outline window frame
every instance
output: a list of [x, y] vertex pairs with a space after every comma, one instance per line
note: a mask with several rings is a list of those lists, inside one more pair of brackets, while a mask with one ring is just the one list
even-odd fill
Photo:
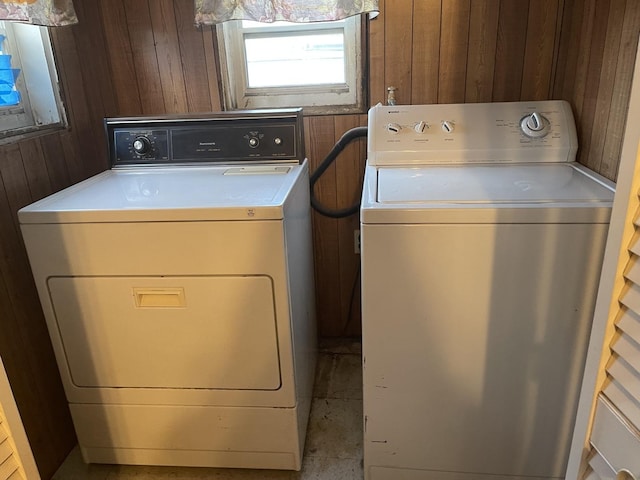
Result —
[[0, 25], [0, 30], [6, 35], [4, 50], [12, 56], [12, 68], [20, 68], [20, 74], [16, 80], [16, 87], [21, 96], [21, 103], [14, 106], [0, 107], [0, 145], [29, 134], [57, 128], [65, 128], [67, 124], [66, 112], [63, 104], [50, 35], [47, 27], [3, 21]]
[[[319, 114], [364, 113], [367, 96], [365, 76], [367, 52], [367, 20], [365, 15], [345, 18], [344, 27], [332, 25], [328, 22], [301, 24], [292, 24], [282, 27], [272, 27], [267, 31], [251, 28], [242, 28], [241, 21], [237, 20], [217, 25], [217, 45], [222, 99], [225, 110], [294, 107], [303, 107], [306, 113]], [[326, 84], [303, 86], [262, 87], [258, 88], [248, 86], [247, 64], [244, 46], [244, 35], [270, 37], [307, 32], [334, 30], [344, 29], [346, 80], [345, 84]]]

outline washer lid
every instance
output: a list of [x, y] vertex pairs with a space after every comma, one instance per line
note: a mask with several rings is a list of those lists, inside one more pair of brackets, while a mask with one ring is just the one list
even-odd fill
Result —
[[441, 166], [422, 168], [379, 168], [378, 173], [378, 192], [377, 199], [379, 203], [413, 203], [494, 204], [507, 203], [511, 204], [524, 203], [592, 202], [611, 201], [614, 195], [611, 189], [597, 182], [570, 164], [540, 164], [536, 165], [489, 165]]
[[483, 223], [607, 223], [610, 216], [614, 193], [613, 183], [577, 163], [558, 163], [554, 164], [496, 164], [414, 167], [366, 167], [361, 214], [362, 224], [380, 224]]
[[246, 220], [282, 219], [284, 203], [297, 178], [306, 170], [306, 165], [273, 165], [139, 168], [108, 170], [19, 210], [20, 223], [76, 223], [99, 222], [167, 221]]

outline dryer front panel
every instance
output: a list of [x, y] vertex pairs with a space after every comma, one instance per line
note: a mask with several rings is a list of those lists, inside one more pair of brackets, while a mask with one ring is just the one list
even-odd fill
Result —
[[108, 276], [86, 277], [51, 277], [47, 283], [73, 385], [88, 388], [119, 388], [277, 390], [281, 385], [276, 328], [273, 283], [269, 276], [220, 276], [112, 277]]
[[71, 403], [91, 403], [169, 405], [266, 406], [292, 407], [297, 404], [294, 376], [289, 284], [283, 221], [163, 222], [23, 225], [23, 234], [30, 251], [30, 260], [67, 397]]

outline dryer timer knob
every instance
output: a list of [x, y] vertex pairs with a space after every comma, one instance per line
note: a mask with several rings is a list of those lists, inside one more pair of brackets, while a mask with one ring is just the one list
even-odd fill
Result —
[[149, 138], [145, 136], [139, 136], [134, 139], [132, 145], [133, 149], [137, 154], [142, 155], [146, 154], [150, 152], [152, 148], [151, 142]]

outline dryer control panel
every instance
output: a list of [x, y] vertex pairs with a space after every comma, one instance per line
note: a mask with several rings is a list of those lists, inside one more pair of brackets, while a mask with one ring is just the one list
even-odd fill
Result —
[[105, 118], [105, 129], [109, 144], [110, 159], [112, 167], [152, 165], [194, 164], [207, 163], [256, 163], [291, 162], [300, 163], [304, 158], [304, 135], [301, 109], [285, 109], [281, 110], [239, 111], [203, 115], [121, 118]]
[[370, 165], [478, 163], [509, 162], [559, 162], [574, 161], [577, 150], [577, 138], [574, 120], [569, 103], [562, 101], [533, 101], [491, 103], [376, 106], [369, 110], [368, 133], [368, 161]]

